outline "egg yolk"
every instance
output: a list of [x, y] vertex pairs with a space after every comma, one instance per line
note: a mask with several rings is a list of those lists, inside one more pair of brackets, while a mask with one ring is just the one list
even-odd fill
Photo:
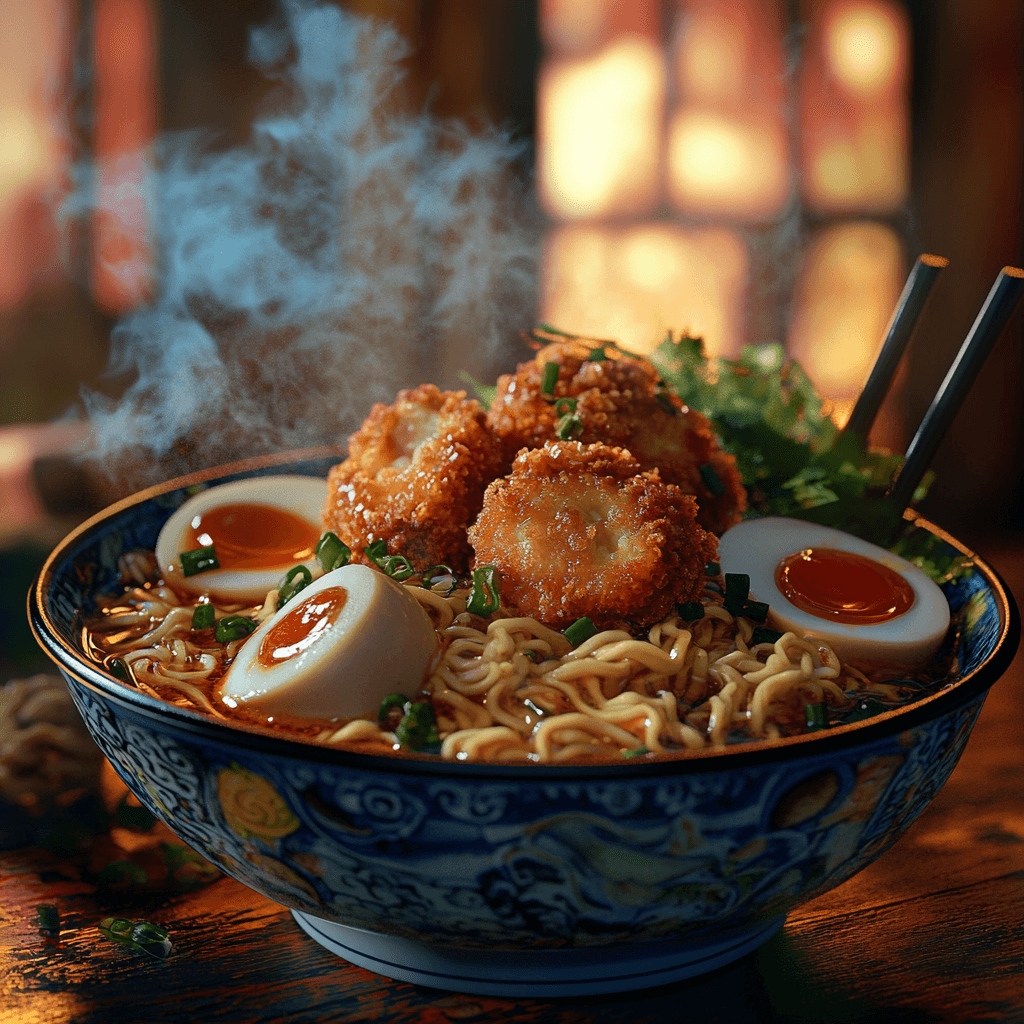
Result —
[[903, 614], [913, 605], [915, 596], [912, 588], [898, 572], [878, 562], [858, 554], [832, 548], [807, 548], [783, 558], [776, 568], [775, 581], [782, 594], [797, 608], [816, 617], [846, 624], [871, 624], [883, 622]]
[[235, 503], [214, 507], [194, 516], [185, 538], [185, 549], [214, 545], [221, 569], [248, 569], [283, 567], [307, 560], [313, 555], [320, 533], [315, 526], [286, 509], [254, 503]]
[[284, 616], [266, 633], [261, 642], [257, 657], [259, 664], [265, 668], [271, 668], [298, 655], [316, 643], [336, 620], [346, 604], [348, 593], [345, 587], [336, 586], [325, 588], [300, 603], [295, 609]]

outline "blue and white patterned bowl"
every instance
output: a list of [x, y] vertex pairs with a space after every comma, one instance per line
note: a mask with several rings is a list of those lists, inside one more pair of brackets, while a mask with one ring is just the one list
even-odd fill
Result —
[[[95, 595], [114, 586], [121, 553], [153, 545], [162, 524], [196, 484], [285, 472], [324, 474], [338, 454], [322, 451], [255, 461], [178, 480], [125, 500], [76, 529], [49, 557], [28, 599], [35, 636], [60, 669], [93, 737], [133, 792], [180, 837], [234, 878], [291, 909], [306, 932], [347, 959], [390, 977], [455, 990], [485, 994], [558, 995], [640, 988], [694, 975], [739, 957], [780, 927], [789, 909], [841, 883], [889, 848], [928, 804], [954, 769], [989, 688], [1010, 663], [1020, 637], [1019, 615], [998, 575], [976, 557], [973, 573], [945, 591], [960, 631], [955, 678], [947, 688], [898, 712], [770, 746], [745, 745], [696, 757], [585, 766], [500, 766], [354, 754], [244, 730], [160, 702], [107, 676], [82, 650], [82, 614], [92, 609]], [[918, 523], [959, 551], [965, 548], [922, 520]]]

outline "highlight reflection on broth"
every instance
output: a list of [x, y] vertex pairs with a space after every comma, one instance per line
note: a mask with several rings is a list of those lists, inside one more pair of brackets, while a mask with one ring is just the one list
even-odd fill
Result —
[[[695, 752], [735, 742], [772, 740], [866, 717], [916, 699], [945, 675], [939, 665], [920, 671], [920, 650], [931, 659], [946, 627], [942, 620], [901, 664], [897, 647], [888, 664], [843, 664], [827, 640], [829, 623], [805, 636], [774, 629], [756, 577], [719, 571], [717, 540], [741, 519], [747, 498], [733, 457], [721, 448], [706, 418], [680, 401], [646, 360], [576, 340], [557, 340], [499, 382], [490, 411], [461, 392], [445, 393], [429, 385], [400, 393], [393, 406], [376, 405], [350, 444], [350, 456], [329, 473], [316, 561], [295, 566], [262, 600], [232, 600], [201, 592], [202, 572], [188, 578], [145, 551], [123, 556], [124, 593], [110, 596], [85, 632], [89, 651], [113, 673], [160, 699], [248, 726], [284, 732], [308, 741], [376, 753], [415, 752], [462, 760], [553, 762]], [[394, 624], [406, 611], [437, 644], [416, 649], [424, 667], [391, 693], [384, 689], [351, 714], [261, 703], [275, 684], [260, 676], [301, 660], [323, 699], [368, 680], [390, 685], [383, 659], [401, 648], [409, 629]], [[873, 587], [896, 575], [886, 594], [870, 593], [872, 616], [897, 620], [920, 602], [902, 575], [864, 555], [864, 541], [858, 554], [826, 549], [826, 554]], [[368, 573], [358, 562], [386, 576], [387, 611], [366, 596], [356, 619], [345, 581]], [[334, 678], [325, 651], [350, 641], [349, 662]], [[315, 480], [280, 479], [281, 489], [323, 496]], [[217, 488], [192, 498], [217, 523]], [[245, 505], [244, 483], [224, 488], [234, 514]], [[381, 629], [377, 649], [357, 649], [356, 640]], [[268, 478], [249, 481], [254, 501], [271, 490]], [[815, 600], [829, 604], [815, 576]], [[315, 521], [320, 509], [296, 512]]]

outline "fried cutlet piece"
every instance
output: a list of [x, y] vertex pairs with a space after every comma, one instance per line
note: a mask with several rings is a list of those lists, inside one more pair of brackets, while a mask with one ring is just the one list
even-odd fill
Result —
[[418, 570], [443, 562], [458, 572], [467, 570], [470, 551], [465, 531], [480, 509], [487, 483], [506, 472], [509, 464], [500, 441], [487, 426], [485, 409], [463, 391], [443, 392], [430, 383], [400, 392], [392, 405], [376, 404], [350, 441], [349, 458], [330, 470], [323, 522], [362, 559], [362, 550], [374, 540], [385, 539], [389, 554], [403, 554]]
[[[747, 495], [734, 457], [721, 449], [708, 418], [685, 404], [661, 382], [657, 369], [646, 360], [630, 357], [611, 348], [598, 350], [605, 358], [594, 359], [595, 350], [576, 340], [564, 340], [541, 348], [534, 359], [519, 366], [516, 373], [500, 377], [488, 417], [492, 429], [503, 438], [511, 454], [523, 447], [537, 447], [557, 437], [558, 426], [569, 406], [559, 399], [574, 399], [577, 422], [573, 438], [585, 443], [600, 443], [627, 448], [645, 470], [657, 468], [665, 482], [674, 483], [697, 498], [699, 523], [719, 535], [740, 520], [747, 504]], [[544, 389], [545, 366], [551, 362], [557, 365], [557, 378], [549, 390]]]
[[716, 558], [717, 539], [698, 524], [695, 498], [661, 479], [657, 470], [643, 473], [636, 459], [622, 448], [562, 440], [519, 452], [510, 475], [488, 486], [481, 511], [469, 533], [477, 564], [493, 564], [499, 569], [502, 603], [549, 625], [561, 628], [586, 615], [599, 628], [649, 626], [663, 619], [676, 603], [698, 599], [705, 583], [705, 565]]

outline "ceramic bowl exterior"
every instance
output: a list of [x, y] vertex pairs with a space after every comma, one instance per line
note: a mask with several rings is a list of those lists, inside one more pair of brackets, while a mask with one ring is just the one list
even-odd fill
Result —
[[83, 654], [81, 612], [92, 608], [95, 595], [113, 588], [122, 553], [152, 546], [163, 522], [193, 486], [274, 472], [325, 473], [329, 460], [273, 460], [178, 482], [125, 501], [85, 524], [53, 553], [30, 596], [30, 616], [38, 639], [59, 665], [92, 736], [133, 792], [182, 839], [245, 885], [299, 912], [380, 935], [477, 950], [578, 949], [695, 938], [706, 944], [739, 931], [763, 929], [794, 906], [841, 883], [889, 848], [923, 810], [954, 770], [989, 687], [1011, 660], [1020, 634], [1017, 612], [996, 574], [978, 560], [970, 576], [944, 588], [959, 632], [952, 685], [915, 705], [862, 723], [769, 746], [746, 745], [696, 758], [583, 766], [496, 766], [353, 754], [237, 729], [149, 698], [111, 678]]

